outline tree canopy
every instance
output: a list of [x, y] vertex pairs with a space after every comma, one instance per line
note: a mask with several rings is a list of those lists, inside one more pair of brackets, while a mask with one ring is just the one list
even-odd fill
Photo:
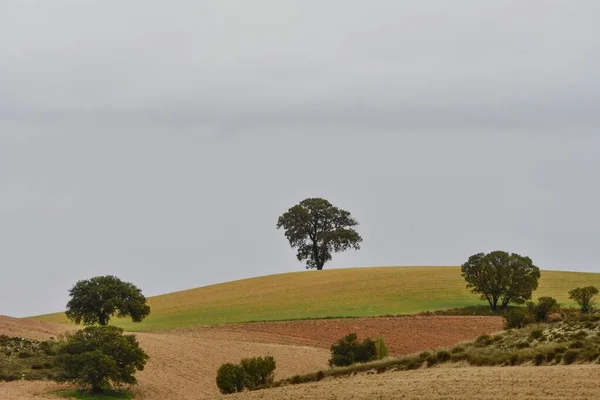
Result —
[[595, 304], [594, 298], [599, 292], [597, 288], [593, 286], [586, 286], [588, 287], [577, 288], [569, 291], [569, 298], [575, 301], [579, 306], [582, 313], [587, 313], [593, 311]]
[[487, 254], [481, 253], [471, 256], [466, 263], [462, 265], [462, 275], [467, 282], [467, 288], [471, 289], [473, 293], [481, 294], [482, 300], [487, 300], [492, 310], [496, 311], [498, 309], [505, 310], [509, 303], [523, 304], [526, 300], [531, 299], [532, 293], [537, 288], [540, 275], [539, 267], [535, 266], [530, 258], [513, 253], [512, 254], [502, 251], [494, 251]]
[[69, 292], [72, 299], [67, 303], [66, 316], [78, 324], [91, 325], [96, 324], [107, 325], [113, 315], [120, 317], [131, 317], [133, 322], [140, 322], [150, 314], [150, 308], [146, 303], [146, 298], [142, 295], [141, 290], [131, 283], [125, 282], [114, 276], [109, 275], [78, 281]]
[[123, 329], [113, 326], [90, 326], [67, 337], [66, 341], [59, 347], [56, 363], [61, 368], [61, 372], [57, 375], [56, 380], [60, 382], [71, 382], [89, 387], [96, 393], [115, 385], [136, 383], [135, 372], [139, 370], [143, 370], [149, 357], [140, 347], [134, 335], [123, 335]]
[[332, 260], [332, 253], [344, 251], [348, 249], [360, 250], [361, 237], [354, 228], [358, 223], [348, 211], [337, 208], [328, 201], [320, 198], [309, 198], [292, 207], [278, 219], [277, 229], [284, 228], [286, 237], [292, 248], [297, 248], [297, 259], [302, 262], [306, 260], [306, 268], [322, 270], [326, 262]]

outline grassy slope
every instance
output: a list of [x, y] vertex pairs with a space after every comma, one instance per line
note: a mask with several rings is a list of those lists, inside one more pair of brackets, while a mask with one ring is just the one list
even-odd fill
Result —
[[[230, 282], [153, 297], [148, 300], [153, 312], [141, 325], [119, 320], [117, 324], [129, 330], [158, 330], [208, 324], [230, 323], [260, 320], [274, 320], [345, 316], [366, 316], [408, 313], [481, 304], [477, 296], [468, 292], [458, 267], [377, 267], [298, 272], [260, 277]], [[545, 296], [556, 297], [562, 304], [570, 304], [567, 293], [572, 288], [593, 284], [600, 287], [600, 274], [550, 271], [543, 271], [536, 297]], [[63, 313], [32, 317], [37, 320], [51, 322], [67, 322]]]

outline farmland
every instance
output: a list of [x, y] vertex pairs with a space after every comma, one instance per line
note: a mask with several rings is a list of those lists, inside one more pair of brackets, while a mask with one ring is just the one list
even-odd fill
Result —
[[[478, 297], [467, 290], [459, 267], [373, 267], [297, 272], [260, 277], [224, 283], [157, 296], [148, 299], [153, 312], [141, 325], [123, 321], [115, 322], [129, 331], [151, 331], [181, 328], [192, 326], [263, 321], [336, 317], [352, 317], [405, 314], [483, 304]], [[542, 271], [538, 290], [534, 292], [534, 297], [552, 296], [564, 305], [572, 305], [566, 292], [577, 286], [595, 285], [600, 287], [600, 274], [556, 271]], [[31, 317], [39, 321], [64, 323], [68, 322], [63, 313]]]

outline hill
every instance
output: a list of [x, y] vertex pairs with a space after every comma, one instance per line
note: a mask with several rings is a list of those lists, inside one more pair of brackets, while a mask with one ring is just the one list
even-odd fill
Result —
[[[466, 288], [459, 267], [373, 267], [299, 272], [258, 277], [192, 289], [148, 298], [153, 312], [141, 325], [119, 320], [118, 324], [128, 330], [145, 331], [169, 329], [200, 325], [293, 319], [404, 314], [482, 304], [477, 295], [471, 294]], [[570, 289], [580, 286], [593, 285], [600, 287], [600, 273], [542, 271], [538, 290], [534, 293], [536, 297], [551, 296], [566, 305], [571, 304], [567, 294]], [[38, 321], [67, 323], [63, 312], [30, 318]]]

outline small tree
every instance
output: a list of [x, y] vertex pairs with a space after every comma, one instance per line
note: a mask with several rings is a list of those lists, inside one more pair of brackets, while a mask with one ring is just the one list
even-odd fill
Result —
[[574, 290], [569, 291], [569, 298], [575, 301], [579, 306], [582, 313], [588, 313], [594, 310], [595, 303], [594, 298], [599, 292], [597, 288], [593, 286], [587, 286], [587, 287], [572, 289]]
[[240, 365], [230, 363], [226, 363], [219, 368], [217, 372], [216, 382], [219, 389], [223, 394], [229, 394], [243, 391], [245, 378], [245, 373], [243, 367]]
[[530, 302], [527, 303], [527, 306], [535, 322], [547, 322], [548, 320], [549, 314], [559, 308], [559, 304], [554, 298], [550, 297], [540, 297], [536, 303]]
[[481, 299], [487, 301], [493, 311], [506, 309], [509, 303], [523, 304], [526, 300], [531, 298], [533, 290], [537, 289], [540, 272], [539, 268], [535, 266], [530, 258], [501, 251], [495, 251], [488, 254], [481, 253], [471, 256], [466, 263], [462, 265], [462, 275], [467, 282], [467, 288], [471, 289], [473, 293], [481, 294]]
[[66, 316], [77, 324], [91, 325], [96, 324], [107, 325], [111, 317], [115, 314], [119, 317], [131, 317], [133, 322], [140, 322], [150, 314], [150, 308], [146, 303], [146, 298], [142, 295], [141, 290], [131, 283], [124, 282], [113, 275], [95, 277], [88, 280], [78, 281], [69, 292], [72, 299], [67, 303]]
[[331, 346], [331, 357], [329, 361], [329, 366], [348, 366], [357, 363], [364, 363], [378, 359], [377, 358], [377, 349], [376, 344], [372, 339], [367, 338], [361, 343], [359, 342], [356, 333], [352, 333], [337, 341], [334, 345]]
[[344, 251], [352, 248], [356, 250], [360, 249], [361, 237], [354, 228], [358, 223], [349, 212], [333, 206], [329, 201], [319, 198], [309, 198], [291, 208], [278, 219], [277, 229], [284, 228], [286, 237], [292, 248], [298, 248], [297, 260], [306, 262], [306, 269], [316, 268], [321, 271], [326, 263], [332, 259], [332, 253]]
[[70, 382], [91, 388], [93, 392], [98, 393], [114, 385], [125, 384], [135, 384], [137, 381], [134, 375], [136, 371], [143, 370], [149, 357], [140, 347], [134, 335], [123, 335], [123, 329], [113, 326], [95, 326], [86, 328], [68, 336], [66, 340], [59, 348], [56, 362], [61, 371], [55, 379], [60, 382]]
[[264, 357], [260, 357], [246, 358], [241, 360], [240, 364], [245, 374], [245, 386], [251, 389], [253, 389], [259, 386], [265, 385], [274, 381], [274, 372], [276, 368], [276, 360], [271, 356]]

